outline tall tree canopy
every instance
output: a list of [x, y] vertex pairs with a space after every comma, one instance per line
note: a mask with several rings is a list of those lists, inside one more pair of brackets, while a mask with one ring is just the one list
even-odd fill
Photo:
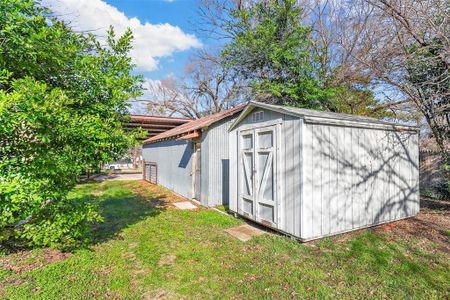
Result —
[[67, 194], [76, 183], [77, 177], [86, 168], [120, 157], [134, 141], [135, 133], [125, 133], [121, 126], [128, 116], [127, 98], [138, 96], [140, 92], [140, 77], [131, 74], [133, 65], [128, 55], [133, 34], [128, 30], [122, 37], [116, 38], [111, 27], [105, 42], [101, 43], [92, 35], [75, 33], [64, 23], [51, 16], [51, 12], [42, 6], [39, 1], [27, 0], [0, 1], [0, 127], [0, 242], [4, 245], [48, 245], [56, 247], [71, 247], [84, 243], [89, 222], [101, 219], [92, 204], [78, 199], [68, 199]]
[[334, 93], [334, 89], [321, 83], [317, 59], [312, 50], [311, 28], [301, 23], [302, 10], [295, 0], [288, 0], [282, 1], [270, 0], [257, 2], [253, 5], [235, 8], [230, 11], [231, 18], [226, 26], [231, 37], [231, 42], [227, 44], [222, 52], [222, 59], [226, 65], [248, 81], [256, 94], [268, 94], [274, 102], [302, 107], [326, 110], [332, 108], [331, 99]]
[[237, 1], [215, 0], [202, 0], [199, 11], [202, 22], [200, 31], [224, 41], [223, 64], [246, 81], [251, 88], [253, 96], [263, 93], [269, 95], [259, 100], [326, 110], [378, 117], [390, 117], [398, 119], [417, 120], [422, 116], [426, 121], [429, 130], [443, 151], [448, 142], [449, 98], [449, 8], [447, 0], [425, 0], [416, 5], [417, 1], [377, 0], [360, 0], [345, 2], [310, 0], [247, 0]]
[[199, 10], [201, 25], [208, 24], [199, 30], [224, 42], [221, 58], [221, 62], [232, 78], [238, 78], [244, 82], [240, 86], [246, 88], [246, 95], [261, 101], [303, 107], [307, 108], [380, 117], [391, 116], [387, 107], [382, 105], [370, 88], [371, 79], [362, 68], [353, 68], [352, 61], [339, 43], [348, 30], [341, 21], [342, 12], [337, 12], [328, 2], [288, 0], [248, 1], [203, 0]]

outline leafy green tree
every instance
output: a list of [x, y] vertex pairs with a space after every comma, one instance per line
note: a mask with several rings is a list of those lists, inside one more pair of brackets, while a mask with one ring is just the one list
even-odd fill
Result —
[[68, 192], [73, 188], [80, 173], [87, 168], [118, 158], [133, 144], [138, 133], [125, 132], [121, 127], [128, 115], [127, 99], [139, 95], [141, 77], [130, 74], [134, 67], [128, 54], [131, 47], [132, 33], [128, 30], [122, 37], [116, 38], [111, 27], [104, 46], [93, 35], [75, 33], [64, 23], [52, 17], [50, 11], [42, 6], [39, 1], [27, 0], [0, 1], [0, 124], [0, 244], [10, 246], [49, 246], [63, 248], [75, 247], [88, 242], [89, 223], [102, 220], [94, 205], [87, 200], [67, 198]]
[[[378, 100], [374, 96], [373, 92], [367, 89], [362, 88], [358, 88], [349, 84], [348, 86], [340, 86], [336, 88], [336, 92], [333, 98], [335, 110], [338, 112], [357, 115], [369, 116], [373, 116], [377, 115], [377, 108], [380, 104]], [[386, 114], [385, 110], [378, 111], [379, 117], [384, 117]]]
[[339, 13], [339, 20], [334, 23], [330, 19], [336, 20], [336, 10], [329, 3], [317, 4], [317, 15], [311, 19], [311, 8], [301, 1], [289, 0], [245, 1], [230, 2], [218, 0], [205, 0], [199, 11], [200, 18], [210, 29], [205, 31], [226, 42], [221, 55], [222, 64], [231, 71], [229, 77], [243, 80], [240, 95], [250, 87], [250, 95], [260, 101], [316, 109], [378, 117], [393, 117], [392, 106], [377, 100], [370, 87], [372, 77], [362, 68], [354, 68], [349, 63], [347, 54], [334, 35], [335, 27], [344, 24], [340, 19], [346, 16]]
[[231, 9], [230, 14], [231, 18], [228, 25], [223, 27], [229, 30], [232, 39], [225, 47], [222, 53], [222, 59], [226, 65], [248, 81], [256, 94], [269, 94], [271, 99], [276, 103], [323, 110], [333, 109], [331, 100], [336, 89], [324, 85], [320, 80], [320, 69], [317, 62], [317, 57], [313, 54], [311, 42], [311, 28], [302, 24], [302, 11], [296, 0], [270, 1], [259, 1], [253, 5]]

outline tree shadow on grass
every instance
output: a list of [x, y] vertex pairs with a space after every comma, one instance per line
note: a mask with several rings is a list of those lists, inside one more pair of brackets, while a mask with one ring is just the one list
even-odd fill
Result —
[[[137, 223], [145, 218], [157, 216], [166, 209], [167, 201], [166, 202], [167, 194], [158, 190], [153, 187], [137, 182], [130, 182], [119, 181], [115, 182], [89, 183], [79, 184], [77, 188], [69, 195], [69, 199], [83, 203], [87, 202], [95, 204], [99, 206], [98, 210], [104, 221], [92, 225], [92, 230], [87, 237], [89, 237], [94, 245], [104, 242], [117, 237], [122, 230]], [[42, 253], [36, 254], [29, 252], [34, 248], [25, 246], [5, 249], [0, 244], [0, 265], [8, 263], [8, 269], [18, 272], [22, 270], [31, 270], [37, 267], [53, 262], [63, 260], [68, 257], [70, 253], [65, 253], [61, 251], [48, 248], [44, 248]], [[9, 257], [7, 256], [18, 252], [18, 257]], [[6, 259], [2, 261], [2, 256]]]
[[[123, 182], [124, 188], [117, 189], [105, 190], [103, 194], [97, 195], [95, 193], [91, 195], [93, 203], [98, 203], [99, 207], [99, 212], [105, 221], [94, 224], [92, 228], [92, 243], [97, 244], [106, 241], [115, 237], [124, 229], [146, 218], [158, 216], [166, 207], [166, 195], [162, 194], [148, 195], [144, 195], [135, 191], [132, 185]], [[114, 185], [122, 184], [118, 182]]]

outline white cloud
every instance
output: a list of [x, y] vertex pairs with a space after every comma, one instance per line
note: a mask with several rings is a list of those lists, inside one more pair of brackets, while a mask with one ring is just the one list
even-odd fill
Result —
[[157, 69], [158, 65], [158, 59], [164, 57], [170, 57], [174, 52], [187, 50], [191, 48], [198, 48], [202, 46], [201, 43], [194, 35], [185, 33], [178, 27], [167, 23], [161, 24], [152, 24], [147, 22], [143, 23], [138, 18], [129, 18], [115, 7], [101, 0], [44, 0], [43, 3], [50, 8], [61, 18], [69, 22], [74, 30], [81, 31], [91, 31], [100, 37], [105, 37], [106, 30], [113, 25], [118, 36], [123, 34], [128, 27], [133, 31], [134, 39], [133, 49], [131, 55], [138, 68], [144, 71], [151, 71]]

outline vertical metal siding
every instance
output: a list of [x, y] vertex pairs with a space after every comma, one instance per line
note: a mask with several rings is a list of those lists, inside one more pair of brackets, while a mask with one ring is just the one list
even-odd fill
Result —
[[229, 141], [228, 128], [237, 116], [232, 116], [211, 125], [208, 129], [202, 143], [202, 154], [206, 154], [204, 161], [202, 158], [202, 172], [205, 171], [202, 175], [202, 205], [209, 206], [225, 205], [229, 204], [229, 168], [230, 164], [229, 159]]
[[192, 159], [193, 149], [191, 141], [184, 141], [168, 140], [160, 142], [144, 145], [142, 151], [143, 159], [147, 161], [152, 161], [158, 163], [158, 183], [182, 196], [188, 198], [192, 198], [192, 179], [191, 175], [192, 167]]
[[203, 206], [208, 206], [209, 192], [209, 163], [210, 165], [209, 156], [209, 131], [202, 131], [201, 154], [201, 169], [200, 173], [201, 181], [201, 194], [200, 192], [201, 197], [200, 201]]
[[230, 178], [229, 183], [229, 210], [236, 212], [238, 211], [237, 203], [238, 199], [238, 180], [239, 182], [238, 173], [238, 149], [237, 138], [238, 140], [237, 130], [232, 130], [229, 134], [229, 157], [230, 161], [229, 178]]
[[279, 145], [279, 153], [284, 161], [284, 169], [280, 170], [279, 174], [282, 178], [283, 183], [282, 192], [282, 199], [278, 199], [285, 205], [282, 205], [283, 211], [281, 212], [284, 218], [279, 229], [296, 236], [300, 235], [300, 200], [301, 184], [300, 145], [300, 133], [301, 131], [299, 118], [286, 115], [281, 116], [284, 120], [281, 127], [283, 139], [282, 140], [282, 145]]
[[[231, 116], [212, 125], [202, 133], [201, 150], [201, 172], [200, 177], [201, 193], [200, 200], [202, 205], [209, 206], [228, 204], [229, 200], [229, 142], [228, 129], [232, 121], [238, 116]], [[183, 141], [169, 140], [160, 142], [144, 145], [143, 150], [143, 156], [145, 160], [154, 161], [158, 163], [158, 179], [160, 184], [187, 198], [192, 198], [192, 161], [193, 149], [191, 141]]]
[[302, 207], [302, 228], [301, 238], [310, 239], [399, 219], [415, 215], [419, 212], [418, 181], [417, 133], [409, 131], [395, 131], [350, 127], [344, 127], [316, 124], [305, 124], [303, 130], [304, 160], [304, 185]]
[[314, 209], [313, 204], [315, 199], [313, 199], [313, 194], [314, 170], [316, 169], [313, 164], [312, 153], [314, 145], [314, 141], [312, 133], [312, 126], [305, 126], [305, 124], [301, 124], [303, 125], [302, 131], [303, 135], [302, 137], [303, 155], [303, 190], [302, 188], [303, 197], [301, 213], [301, 236], [312, 236], [313, 234], [312, 229], [313, 231], [312, 222]]

